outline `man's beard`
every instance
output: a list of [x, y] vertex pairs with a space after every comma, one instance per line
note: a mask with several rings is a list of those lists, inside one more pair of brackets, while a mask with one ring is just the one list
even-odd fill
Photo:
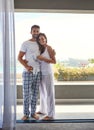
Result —
[[35, 39], [37, 39], [38, 35], [36, 34], [34, 34], [33, 37]]

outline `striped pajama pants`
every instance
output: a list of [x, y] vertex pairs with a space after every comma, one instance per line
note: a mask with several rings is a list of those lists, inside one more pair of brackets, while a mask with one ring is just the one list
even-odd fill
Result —
[[40, 92], [40, 110], [38, 110], [42, 113], [45, 113], [47, 116], [55, 118], [55, 95], [54, 88], [53, 79], [53, 75], [51, 74], [47, 75], [42, 75], [42, 80], [39, 88]]
[[[23, 98], [24, 110], [23, 108], [24, 112], [24, 115], [28, 116], [31, 115], [31, 116], [35, 114], [36, 110], [37, 99], [38, 99], [39, 88], [41, 77], [41, 72], [36, 73], [38, 74], [33, 74], [32, 72], [28, 72], [24, 71], [22, 75], [23, 79]], [[31, 113], [29, 107], [29, 106], [31, 106]]]

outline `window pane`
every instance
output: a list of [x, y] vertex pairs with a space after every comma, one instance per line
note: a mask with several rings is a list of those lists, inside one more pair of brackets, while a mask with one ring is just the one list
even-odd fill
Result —
[[[56, 57], [57, 61], [56, 65], [53, 65], [55, 80], [58, 81], [93, 81], [94, 79], [94, 50], [94, 35], [94, 14], [71, 13], [23, 13], [17, 12], [19, 13], [15, 13], [15, 19], [16, 39], [16, 55], [18, 55], [18, 52], [23, 41], [27, 40], [31, 37], [30, 33], [30, 29], [33, 24], [37, 24], [41, 27], [41, 32], [44, 32], [47, 36], [48, 40], [48, 44], [52, 46], [55, 49], [56, 53]], [[23, 69], [19, 62], [17, 60], [17, 83], [21, 83], [21, 74]]]

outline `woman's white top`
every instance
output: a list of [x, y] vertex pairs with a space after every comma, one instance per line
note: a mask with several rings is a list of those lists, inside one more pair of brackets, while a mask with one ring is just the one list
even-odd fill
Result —
[[[48, 63], [44, 61], [41, 61], [41, 69], [42, 75], [45, 75], [52, 74], [52, 64]], [[44, 57], [50, 59], [49, 52], [48, 54], [47, 46], [44, 52], [45, 53], [40, 54]]]

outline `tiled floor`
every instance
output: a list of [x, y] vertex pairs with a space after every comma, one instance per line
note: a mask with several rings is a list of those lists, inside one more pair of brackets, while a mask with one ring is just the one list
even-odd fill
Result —
[[[79, 105], [67, 105], [63, 104], [65, 105], [56, 105], [55, 108], [56, 115], [56, 119], [94, 119], [94, 105], [89, 105], [91, 104], [87, 105], [81, 105], [83, 104]], [[17, 105], [17, 120], [20, 120], [23, 115], [23, 106], [21, 105]], [[39, 108], [39, 106], [37, 106], [37, 111]], [[40, 119], [42, 118], [41, 116]]]

